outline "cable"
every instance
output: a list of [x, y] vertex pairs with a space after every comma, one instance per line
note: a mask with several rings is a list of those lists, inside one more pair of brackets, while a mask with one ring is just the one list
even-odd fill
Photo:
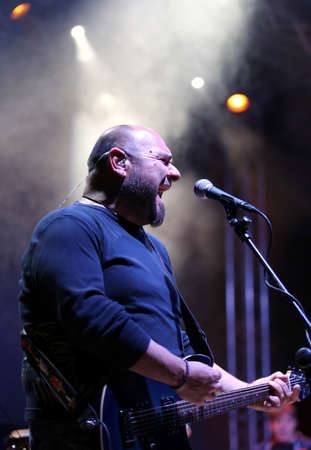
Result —
[[[304, 314], [305, 314], [304, 308], [301, 302], [293, 295], [287, 291], [285, 291], [281, 288], [270, 283], [268, 278], [269, 274], [266, 268], [264, 270], [264, 280], [265, 284], [268, 288], [277, 292], [285, 296], [290, 299], [291, 303], [297, 304]], [[267, 249], [266, 254], [266, 259], [268, 260], [270, 253], [272, 245], [273, 233], [272, 229], [272, 225], [269, 219], [263, 212], [256, 208], [255, 212], [262, 216], [266, 222], [268, 226], [269, 232], [269, 240]], [[308, 330], [306, 328], [304, 329], [307, 341], [311, 348], [311, 338]]]
[[[266, 253], [266, 258], [268, 259], [272, 245], [272, 241], [273, 235], [272, 225], [268, 217], [260, 210], [256, 208], [256, 212], [263, 217], [266, 222], [267, 226], [268, 224], [269, 234], [269, 239], [267, 248]], [[265, 271], [266, 273], [266, 270]]]
[[82, 184], [86, 179], [88, 175], [85, 175], [79, 182], [79, 183], [72, 188], [67, 195], [57, 207], [57, 209], [59, 209], [63, 207], [64, 205], [72, 195]]
[[[61, 209], [71, 196], [82, 184], [87, 179], [88, 175], [86, 175], [79, 181], [77, 185], [72, 188], [64, 199], [57, 207], [57, 209]], [[94, 170], [99, 164], [101, 162], [109, 155], [110, 151], [106, 151], [108, 152], [103, 153], [96, 162], [94, 166], [91, 170]]]
[[104, 428], [106, 437], [107, 439], [107, 448], [108, 446], [107, 450], [114, 450], [112, 449], [112, 445], [111, 436], [109, 430], [105, 423], [101, 421], [99, 421], [100, 425]]

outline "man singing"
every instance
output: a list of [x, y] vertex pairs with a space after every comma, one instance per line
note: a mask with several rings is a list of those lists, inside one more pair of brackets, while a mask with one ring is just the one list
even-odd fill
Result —
[[[181, 399], [200, 405], [215, 399], [216, 394], [249, 386], [215, 364], [211, 366], [197, 361], [186, 362], [183, 358], [192, 353], [196, 345], [182, 328], [181, 311], [182, 300], [174, 279], [168, 255], [163, 243], [142, 229], [144, 225], [160, 226], [165, 216], [163, 196], [181, 176], [172, 161], [172, 154], [161, 137], [152, 130], [139, 126], [120, 125], [109, 129], [100, 136], [88, 159], [88, 174], [85, 191], [80, 201], [71, 206], [54, 211], [42, 219], [35, 229], [29, 246], [23, 258], [23, 272], [20, 297], [22, 322], [27, 332], [58, 369], [86, 400], [93, 398], [94, 389], [102, 379], [114, 386], [118, 383], [129, 392], [131, 376], [141, 376], [170, 386]], [[99, 449], [99, 443], [96, 431], [84, 431], [59, 402], [26, 359], [23, 369], [23, 380], [27, 399], [26, 414], [30, 429], [32, 450], [54, 449]], [[277, 409], [298, 399], [299, 385], [290, 392], [286, 383], [287, 377], [278, 372], [254, 383], [267, 382], [271, 388], [271, 394], [264, 404], [256, 405], [256, 409], [265, 410]], [[176, 437], [169, 436], [157, 443], [157, 449], [190, 449], [189, 444], [183, 428]]]

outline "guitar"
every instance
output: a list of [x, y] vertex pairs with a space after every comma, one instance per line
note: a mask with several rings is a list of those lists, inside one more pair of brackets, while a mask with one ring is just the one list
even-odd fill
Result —
[[[165, 384], [151, 380], [136, 374], [129, 372], [105, 386], [103, 391], [101, 409], [101, 420], [106, 426], [101, 428], [101, 440], [102, 450], [123, 450], [129, 448], [137, 450], [161, 450], [165, 449], [176, 450], [190, 449], [184, 425], [201, 421], [209, 417], [223, 414], [236, 409], [263, 402], [272, 393], [267, 383], [236, 390], [230, 392], [218, 394], [215, 400], [206, 402], [203, 406], [198, 406], [180, 399], [174, 390]], [[303, 371], [291, 369], [286, 373], [289, 377], [288, 384], [289, 390], [298, 383], [300, 386], [300, 399], [303, 399], [309, 395], [310, 389]]]

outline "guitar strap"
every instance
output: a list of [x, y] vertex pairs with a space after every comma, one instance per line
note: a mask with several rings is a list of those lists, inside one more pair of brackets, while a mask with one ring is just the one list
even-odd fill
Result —
[[185, 330], [189, 338], [192, 347], [196, 353], [205, 355], [209, 358], [211, 367], [214, 362], [214, 355], [209, 345], [205, 334], [180, 292], [174, 277], [164, 259], [161, 255], [161, 250], [157, 247], [155, 243], [151, 242], [144, 230], [141, 228], [136, 231], [135, 236], [151, 251], [153, 250], [161, 262], [174, 286], [180, 298], [180, 303], [181, 315], [185, 326]]
[[179, 292], [180, 300], [181, 312], [187, 334], [189, 338], [191, 345], [196, 353], [205, 355], [209, 357], [210, 361], [210, 365], [212, 366], [214, 362], [214, 356], [212, 351], [209, 345], [205, 334], [183, 297]]
[[31, 366], [40, 377], [49, 387], [57, 399], [62, 405], [68, 413], [76, 419], [82, 429], [91, 429], [97, 427], [99, 424], [99, 420], [93, 407], [85, 402], [70, 383], [55, 366], [44, 353], [42, 350], [40, 350], [27, 333], [25, 329], [23, 329], [21, 335], [21, 346], [27, 357], [27, 360]]

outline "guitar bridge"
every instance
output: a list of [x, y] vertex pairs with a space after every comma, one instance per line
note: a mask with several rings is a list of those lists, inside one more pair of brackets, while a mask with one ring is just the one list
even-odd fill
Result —
[[119, 419], [120, 431], [124, 448], [129, 448], [135, 446], [137, 439], [143, 449], [147, 449], [156, 448], [157, 437], [157, 433], [161, 430], [162, 426], [161, 416], [154, 411], [150, 402], [148, 401], [144, 401], [135, 405], [135, 409], [129, 409], [121, 410], [119, 414]]

